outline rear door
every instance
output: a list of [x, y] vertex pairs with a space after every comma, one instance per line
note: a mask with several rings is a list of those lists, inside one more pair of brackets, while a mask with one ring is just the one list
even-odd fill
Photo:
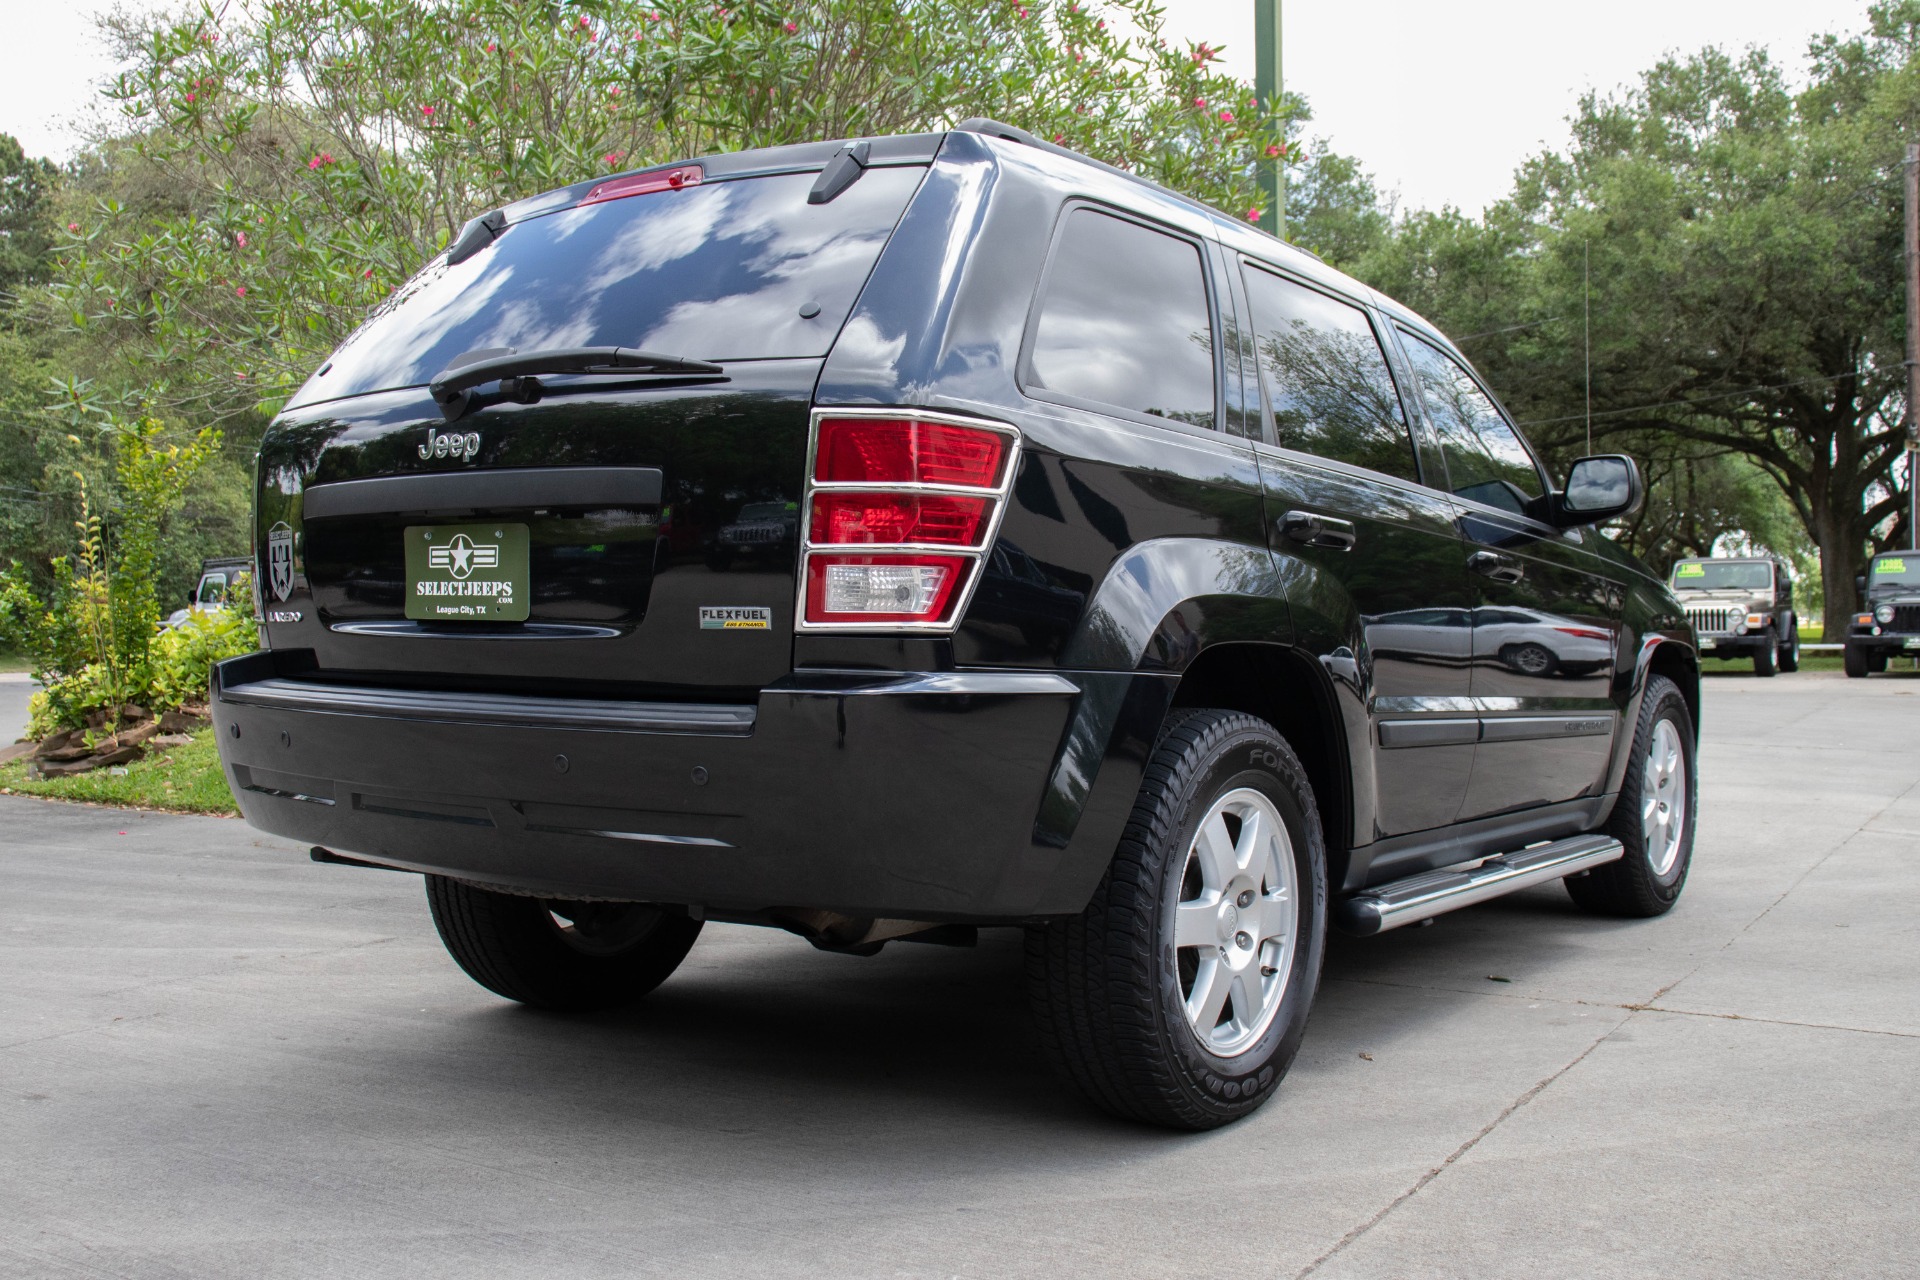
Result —
[[1469, 782], [1478, 727], [1470, 703], [1470, 593], [1452, 503], [1422, 483], [1405, 409], [1370, 312], [1348, 300], [1249, 259], [1242, 273], [1262, 390], [1265, 437], [1257, 446], [1274, 553], [1286, 565], [1295, 632], [1362, 704], [1372, 741], [1364, 752], [1355, 742], [1356, 763], [1373, 763], [1373, 830], [1354, 833], [1359, 841], [1442, 826], [1453, 821]]
[[1547, 487], [1540, 467], [1518, 434], [1468, 369], [1437, 345], [1403, 329], [1403, 346], [1414, 368], [1428, 420], [1442, 450], [1450, 488], [1460, 504], [1459, 521], [1474, 598], [1471, 691], [1483, 723], [1462, 819], [1555, 803], [1595, 793], [1602, 782], [1616, 726], [1613, 689], [1625, 585], [1605, 561], [1584, 548], [1595, 530], [1558, 530], [1533, 518]]

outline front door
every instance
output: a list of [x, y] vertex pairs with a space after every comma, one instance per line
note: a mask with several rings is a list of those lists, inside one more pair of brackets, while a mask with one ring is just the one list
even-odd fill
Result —
[[1248, 261], [1243, 274], [1264, 398], [1264, 439], [1256, 443], [1274, 555], [1285, 580], [1297, 641], [1320, 658], [1341, 690], [1356, 773], [1356, 843], [1448, 825], [1455, 819], [1470, 779], [1478, 727], [1470, 701], [1471, 595], [1454, 505], [1444, 493], [1421, 484], [1405, 410], [1368, 311], [1319, 288]]
[[1559, 531], [1532, 518], [1541, 511], [1546, 485], [1534, 457], [1491, 399], [1459, 362], [1421, 338], [1405, 333], [1405, 346], [1421, 383], [1423, 402], [1444, 456], [1451, 488], [1460, 502], [1460, 524], [1474, 597], [1471, 693], [1481, 720], [1480, 742], [1461, 816], [1464, 820], [1596, 795], [1603, 782], [1617, 724], [1611, 693], [1618, 660], [1624, 584], [1605, 561], [1584, 548], [1593, 530]]

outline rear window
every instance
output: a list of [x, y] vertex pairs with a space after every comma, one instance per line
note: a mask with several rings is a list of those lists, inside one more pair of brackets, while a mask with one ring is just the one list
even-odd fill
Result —
[[425, 384], [461, 354], [491, 347], [525, 351], [588, 345], [621, 346], [710, 361], [825, 356], [880, 252], [925, 172], [923, 167], [875, 167], [826, 205], [806, 203], [818, 174], [802, 173], [713, 182], [568, 209], [512, 225], [490, 246], [457, 265], [438, 257], [390, 298], [335, 352], [329, 366], [309, 379], [288, 407], [385, 389]]

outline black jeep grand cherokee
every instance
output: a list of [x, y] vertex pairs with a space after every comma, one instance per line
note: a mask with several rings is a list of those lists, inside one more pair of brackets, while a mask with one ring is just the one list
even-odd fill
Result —
[[[951, 131], [722, 155], [554, 191], [480, 217], [317, 370], [269, 430], [259, 461], [257, 526], [267, 651], [219, 667], [214, 708], [230, 782], [250, 823], [315, 845], [315, 859], [422, 871], [440, 935], [464, 970], [501, 996], [574, 1010], [634, 1001], [672, 972], [707, 919], [783, 926], [831, 949], [866, 952], [893, 938], [954, 940], [978, 925], [1025, 925], [1035, 1016], [1055, 1064], [1102, 1107], [1150, 1122], [1200, 1129], [1246, 1114], [1270, 1095], [1300, 1045], [1330, 925], [1369, 934], [1559, 877], [1583, 907], [1613, 915], [1659, 915], [1681, 892], [1693, 839], [1698, 690], [1691, 628], [1664, 584], [1591, 528], [1639, 501], [1639, 473], [1622, 457], [1583, 459], [1559, 492], [1461, 354], [1420, 318], [1300, 252], [1184, 198], [988, 121]], [[1529, 644], [1579, 661], [1511, 662]]]

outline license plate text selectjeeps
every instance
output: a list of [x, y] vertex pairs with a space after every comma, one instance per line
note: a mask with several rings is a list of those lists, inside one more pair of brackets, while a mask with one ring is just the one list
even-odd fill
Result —
[[529, 615], [530, 575], [527, 525], [521, 524], [410, 526], [404, 532], [407, 586], [405, 617], [423, 621], [525, 621]]

